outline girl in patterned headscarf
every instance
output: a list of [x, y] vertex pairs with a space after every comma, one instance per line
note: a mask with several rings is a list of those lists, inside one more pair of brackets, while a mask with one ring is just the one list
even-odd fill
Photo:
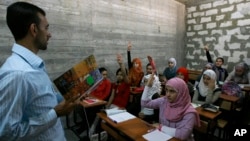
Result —
[[138, 58], [134, 58], [132, 62], [131, 61], [131, 56], [130, 51], [132, 46], [130, 42], [128, 43], [127, 54], [128, 60], [129, 72], [128, 76], [130, 81], [130, 86], [135, 87], [140, 87], [140, 84], [142, 79], [144, 75], [143, 69], [142, 66], [142, 61]]
[[168, 80], [176, 76], [177, 65], [176, 67], [177, 63], [175, 58], [169, 58], [168, 61], [168, 67], [166, 67], [163, 73], [163, 74], [167, 79]]
[[238, 64], [235, 67], [234, 71], [232, 71], [226, 79], [225, 82], [232, 81], [236, 82], [238, 84], [249, 84], [250, 82], [250, 77], [249, 68], [247, 64], [243, 62]]
[[219, 96], [221, 93], [221, 89], [218, 87], [216, 79], [216, 73], [212, 70], [206, 70], [203, 74], [201, 78], [201, 80], [196, 88], [192, 101], [193, 103], [200, 104], [208, 103], [213, 104], [218, 100]]
[[194, 139], [192, 135], [192, 132], [195, 125], [198, 126], [200, 125], [200, 121], [199, 116], [197, 112], [192, 106], [190, 100], [189, 92], [186, 83], [181, 79], [176, 77], [171, 79], [167, 81], [166, 86], [166, 96], [154, 100], [150, 100], [147, 96], [147, 90], [150, 89], [146, 86], [142, 96], [142, 100], [141, 102], [142, 106], [144, 106], [150, 108], [158, 109], [158, 107], [160, 112], [159, 117], [159, 122], [161, 123], [160, 130], [165, 133], [173, 137], [183, 140], [193, 141]]

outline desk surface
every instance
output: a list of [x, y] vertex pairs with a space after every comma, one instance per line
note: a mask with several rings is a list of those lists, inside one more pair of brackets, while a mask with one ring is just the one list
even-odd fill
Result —
[[[148, 130], [153, 129], [154, 129], [153, 125], [150, 124], [144, 121], [139, 118], [130, 119], [130, 120], [123, 122], [117, 124], [112, 121], [107, 117], [105, 113], [101, 112], [96, 114], [98, 115], [98, 116], [110, 125], [115, 128], [119, 131], [121, 132], [133, 140], [138, 141], [147, 141], [141, 136], [148, 133]], [[178, 141], [178, 139], [174, 138], [173, 138], [169, 141]]]
[[212, 120], [214, 119], [221, 114], [221, 111], [216, 112], [212, 112], [202, 109], [202, 107], [197, 107], [196, 109], [199, 115], [209, 119]]
[[224, 94], [220, 94], [220, 98], [227, 101], [233, 102], [237, 102], [240, 98], [235, 96], [232, 96]]

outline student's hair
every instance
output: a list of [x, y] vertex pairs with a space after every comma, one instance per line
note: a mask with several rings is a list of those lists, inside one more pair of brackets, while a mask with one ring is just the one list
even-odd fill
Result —
[[7, 24], [13, 35], [16, 41], [24, 38], [28, 32], [29, 28], [32, 23], [34, 23], [38, 26], [40, 22], [40, 17], [39, 19], [38, 13], [42, 14], [44, 16], [46, 15], [45, 11], [38, 7], [32, 4], [25, 2], [18, 2], [11, 4], [7, 9], [7, 13], [6, 18]]
[[151, 65], [149, 62], [146, 66], [147, 69], [148, 66], [152, 66]]
[[99, 68], [100, 73], [104, 72], [102, 71], [107, 71], [107, 69], [103, 67]]
[[221, 57], [217, 57], [216, 62], [219, 58], [222, 62], [223, 63], [224, 63], [224, 59]]
[[[119, 68], [116, 72], [116, 74], [117, 76], [120, 71], [121, 73], [121, 68]], [[127, 68], [126, 70], [125, 68], [126, 74], [128, 74]]]

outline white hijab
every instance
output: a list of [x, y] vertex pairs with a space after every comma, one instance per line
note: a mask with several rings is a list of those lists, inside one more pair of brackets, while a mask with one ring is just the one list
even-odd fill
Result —
[[200, 81], [198, 86], [200, 95], [204, 97], [207, 96], [208, 92], [208, 88], [209, 90], [208, 86], [205, 85], [203, 80], [203, 76], [205, 75], [209, 77], [211, 78], [209, 79], [214, 79], [215, 81], [215, 86], [218, 87], [217, 84], [216, 79], [217, 81], [216, 77], [216, 73], [212, 70], [206, 70], [203, 74]]

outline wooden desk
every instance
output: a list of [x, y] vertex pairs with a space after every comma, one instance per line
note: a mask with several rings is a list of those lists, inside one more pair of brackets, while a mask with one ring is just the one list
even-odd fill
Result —
[[240, 98], [235, 96], [232, 96], [224, 94], [220, 94], [220, 99], [227, 101], [231, 103], [230, 108], [231, 109], [227, 109], [225, 108], [223, 109], [230, 110], [235, 110], [236, 106], [235, 108], [235, 103], [240, 100]]
[[[106, 105], [107, 101], [99, 100], [95, 103], [91, 104], [89, 104], [85, 102], [82, 100], [81, 100], [79, 104], [85, 108], [89, 108], [93, 107], [102, 106]], [[70, 120], [68, 115], [66, 115], [66, 122], [67, 128], [71, 128], [73, 126], [70, 126]], [[78, 124], [77, 121], [77, 116], [75, 110], [73, 113], [73, 117], [75, 125]]]
[[[130, 119], [130, 120], [122, 122], [117, 124], [112, 121], [107, 117], [105, 113], [101, 112], [96, 114], [103, 120], [101, 124], [102, 128], [106, 131], [114, 138], [117, 140], [122, 141], [134, 140], [135, 141], [146, 141], [142, 136], [147, 133], [148, 133], [148, 130], [156, 128], [144, 121], [139, 118]], [[172, 141], [178, 141], [178, 139], [174, 138], [173, 138], [169, 140]]]
[[[196, 127], [194, 128], [200, 132], [205, 133], [208, 135], [209, 135], [209, 133], [214, 126], [215, 126], [216, 120], [222, 112], [220, 111], [216, 112], [212, 112], [202, 109], [202, 107], [197, 107], [196, 110], [198, 113], [200, 117], [201, 121], [201, 127]], [[207, 122], [207, 125], [204, 123]]]

